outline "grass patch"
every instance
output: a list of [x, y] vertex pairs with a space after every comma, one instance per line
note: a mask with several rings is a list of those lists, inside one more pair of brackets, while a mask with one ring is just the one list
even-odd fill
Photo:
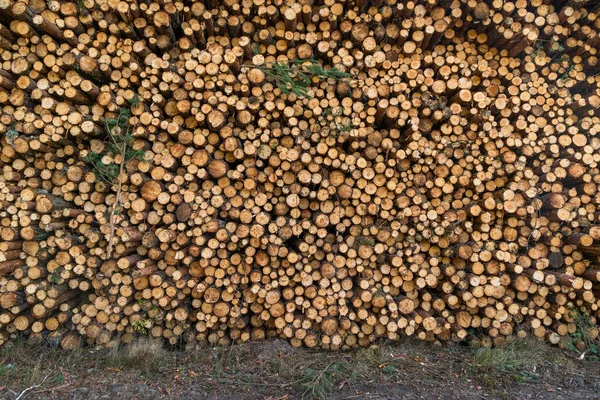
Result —
[[221, 347], [190, 346], [185, 352], [170, 351], [154, 338], [140, 337], [134, 342], [119, 349], [92, 350], [87, 348], [69, 352], [47, 346], [30, 346], [25, 342], [18, 342], [0, 349], [0, 398], [14, 399], [24, 390], [30, 388], [26, 395], [32, 398], [65, 398], [80, 386], [99, 398], [110, 388], [123, 387], [126, 392], [138, 384], [158, 391], [195, 389], [216, 396], [230, 396], [234, 392], [239, 399], [270, 398], [325, 399], [340, 395], [361, 398], [374, 388], [397, 399], [410, 392], [426, 399], [433, 390], [451, 390], [453, 395], [469, 396], [475, 386], [481, 395], [497, 398], [513, 398], [516, 393], [526, 393], [533, 385], [548, 384], [552, 387], [570, 387], [574, 381], [577, 386], [595, 389], [600, 375], [600, 364], [576, 359], [565, 352], [534, 339], [508, 341], [507, 346], [492, 348], [476, 348], [458, 345], [436, 346], [409, 338], [393, 344], [382, 341], [368, 348], [333, 352], [294, 348], [284, 341], [276, 340]]
[[472, 366], [481, 371], [485, 384], [493, 388], [502, 375], [510, 377], [513, 381], [521, 383], [539, 379], [540, 375], [541, 369], [545, 367], [553, 367], [557, 369], [559, 365], [565, 368], [570, 362], [568, 359], [552, 349], [547, 343], [533, 338], [527, 338], [523, 339], [515, 339], [502, 346], [491, 348], [478, 348], [474, 350], [472, 358]]
[[328, 399], [331, 393], [347, 383], [353, 383], [357, 376], [364, 377], [378, 369], [374, 366], [367, 366], [367, 363], [376, 363], [375, 359], [379, 358], [379, 350], [363, 349], [356, 352], [336, 352], [330, 353], [314, 351], [303, 349], [290, 348], [275, 354], [266, 360], [267, 371], [276, 378], [275, 385], [281, 387], [293, 388], [300, 399]]
[[5, 364], [0, 364], [0, 379], [3, 378], [9, 378], [13, 376], [15, 368], [13, 364], [9, 363]]
[[354, 359], [356, 362], [364, 364], [368, 366], [377, 366], [381, 364], [382, 358], [382, 350], [380, 346], [370, 346], [372, 347], [357, 350]]
[[[23, 339], [19, 339], [14, 342], [7, 344], [0, 349], [0, 386], [12, 395], [7, 398], [15, 398], [22, 393], [24, 398], [31, 395], [30, 390], [40, 390], [63, 383], [64, 379], [62, 369], [65, 365], [69, 365], [74, 353], [58, 350], [44, 345], [36, 346], [31, 346]], [[2, 392], [0, 392], [0, 398], [2, 398]]]
[[21, 373], [21, 384], [25, 387], [29, 387], [38, 384], [44, 380], [46, 376], [50, 376], [48, 375], [52, 374], [44, 370], [44, 366], [42, 361], [38, 360], [31, 368], [24, 369]]
[[353, 384], [360, 378], [364, 380], [378, 380], [381, 371], [385, 375], [394, 373], [398, 370], [390, 363], [384, 363], [384, 348], [377, 345], [349, 352], [329, 353], [307, 351], [303, 349], [293, 349], [289, 352], [272, 358], [268, 364], [270, 371], [275, 374], [287, 385], [294, 385], [298, 390], [302, 399], [326, 399], [336, 390], [348, 384]]
[[585, 309], [572, 309], [569, 316], [573, 319], [573, 323], [575, 326], [575, 330], [569, 334], [566, 347], [568, 350], [579, 353], [583, 352], [580, 357], [593, 361], [600, 361], [600, 341], [598, 340], [595, 321]]
[[118, 368], [124, 370], [138, 370], [145, 373], [159, 372], [165, 360], [169, 359], [169, 355], [162, 345], [160, 341], [147, 338], [140, 338], [135, 341], [121, 348], [114, 348], [108, 353], [105, 361], [106, 367]]
[[475, 349], [473, 357], [473, 364], [480, 369], [507, 372], [513, 372], [525, 370], [532, 370], [544, 363], [547, 358], [548, 353], [546, 344], [538, 340], [532, 339], [517, 339], [510, 342], [503, 346], [490, 348], [484, 347]]
[[13, 360], [22, 356], [28, 352], [31, 347], [27, 345], [26, 341], [22, 338], [18, 338], [17, 340], [10, 342], [6, 343], [5, 345], [0, 348], [0, 361]]

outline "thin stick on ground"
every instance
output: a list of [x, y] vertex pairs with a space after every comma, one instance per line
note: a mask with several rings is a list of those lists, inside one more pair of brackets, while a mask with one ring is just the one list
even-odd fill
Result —
[[15, 399], [15, 400], [19, 400], [22, 399], [25, 394], [30, 391], [43, 385], [44, 383], [51, 374], [47, 374], [39, 384], [36, 384], [29, 387], [23, 390]]

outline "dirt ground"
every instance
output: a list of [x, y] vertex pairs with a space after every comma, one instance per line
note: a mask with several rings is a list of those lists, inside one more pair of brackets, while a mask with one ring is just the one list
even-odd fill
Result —
[[331, 352], [293, 348], [285, 342], [277, 340], [233, 346], [226, 348], [200, 348], [183, 351], [166, 351], [156, 342], [142, 339], [136, 343], [118, 351], [85, 349], [69, 352], [42, 346], [37, 347], [19, 343], [2, 348], [0, 360], [0, 399], [9, 399], [67, 399], [331, 399], [600, 399], [600, 362], [579, 359], [579, 355], [530, 340], [520, 340], [498, 349], [475, 348], [454, 344], [439, 346], [411, 341], [394, 344], [384, 344], [349, 352]]

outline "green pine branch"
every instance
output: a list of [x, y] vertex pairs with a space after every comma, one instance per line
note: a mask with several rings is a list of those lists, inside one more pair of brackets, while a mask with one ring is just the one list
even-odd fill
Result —
[[[120, 178], [125, 172], [125, 166], [127, 162], [133, 159], [137, 159], [141, 161], [145, 160], [145, 155], [144, 151], [133, 149], [133, 143], [134, 139], [129, 126], [130, 111], [122, 108], [116, 118], [109, 118], [104, 121], [105, 129], [107, 134], [103, 153], [89, 152], [83, 159], [91, 168], [96, 178], [102, 180], [110, 186], [116, 188], [115, 201], [108, 212], [107, 218], [108, 222], [109, 232], [107, 236], [107, 258], [111, 257], [114, 246], [113, 242], [115, 237], [116, 228], [123, 205], [123, 182]], [[105, 157], [111, 160], [109, 164], [105, 162]]]
[[349, 79], [351, 75], [336, 68], [324, 68], [320, 61], [312, 59], [305, 60], [295, 59], [287, 61], [278, 61], [258, 66], [246, 65], [246, 67], [258, 68], [264, 72], [268, 79], [274, 81], [278, 88], [285, 94], [289, 94], [293, 93], [300, 97], [311, 98], [309, 94], [309, 87], [312, 82], [312, 78], [325, 79], [331, 79], [338, 81]]

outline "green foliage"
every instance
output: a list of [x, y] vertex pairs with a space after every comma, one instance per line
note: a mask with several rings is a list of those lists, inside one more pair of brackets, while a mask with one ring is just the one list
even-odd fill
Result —
[[139, 95], [137, 93], [130, 99], [128, 99], [128, 101], [131, 105], [136, 106], [140, 104], [141, 103], [141, 99]]
[[374, 239], [370, 237], [362, 235], [359, 235], [355, 241], [355, 246], [353, 247], [357, 247], [361, 245], [367, 245], [372, 247], [375, 246], [376, 243]]
[[89, 164], [93, 167], [95, 176], [111, 184], [117, 178], [119, 171], [119, 166], [116, 164], [105, 164], [102, 160], [105, 155], [93, 152], [89, 152], [84, 158], [84, 161]]
[[348, 132], [355, 128], [354, 127], [352, 123], [342, 124], [338, 123], [336, 124], [338, 131], [343, 132]]
[[51, 283], [55, 284], [59, 284], [61, 280], [61, 274], [63, 270], [63, 267], [56, 267], [53, 272], [49, 275], [48, 279]]
[[336, 117], [341, 116], [343, 115], [343, 111], [341, 107], [327, 107], [321, 112], [321, 116], [323, 116], [325, 117], [330, 115]]
[[534, 51], [530, 54], [532, 54], [532, 58], [536, 58], [537, 56], [541, 55], [544, 50], [544, 45], [542, 41], [537, 41], [534, 47]]
[[570, 333], [567, 339], [567, 349], [571, 351], [578, 352], [585, 348], [584, 357], [590, 360], [596, 361], [600, 361], [600, 342], [597, 337], [593, 337], [591, 333], [595, 327], [595, 323], [592, 317], [583, 307], [579, 309], [570, 309], [570, 315], [576, 328], [574, 332]]
[[355, 353], [354, 359], [357, 363], [364, 364], [368, 366], [378, 366], [381, 362], [383, 356], [381, 347], [377, 346], [371, 346], [371, 347], [360, 349]]
[[16, 129], [14, 125], [10, 127], [9, 127], [6, 132], [5, 135], [6, 140], [8, 144], [12, 146], [14, 144], [14, 140], [19, 136], [19, 132]]
[[352, 368], [347, 362], [341, 361], [329, 363], [323, 370], [318, 370], [311, 368], [305, 368], [302, 386], [303, 391], [302, 399], [327, 399], [333, 390], [335, 385], [351, 377], [352, 373]]
[[90, 152], [84, 157], [84, 161], [91, 166], [96, 179], [101, 179], [111, 187], [115, 186], [115, 201], [108, 212], [108, 220], [109, 232], [107, 236], [106, 258], [110, 258], [113, 250], [117, 221], [114, 217], [121, 214], [123, 203], [122, 185], [123, 181], [118, 178], [125, 173], [125, 167], [128, 161], [133, 159], [144, 160], [144, 152], [137, 150], [133, 148], [133, 138], [130, 131], [129, 124], [130, 110], [122, 108], [119, 112], [116, 118], [107, 118], [104, 122], [106, 133], [106, 141], [102, 147], [102, 153]]
[[322, 110], [324, 111], [321, 112], [321, 116], [326, 116], [333, 115], [333, 109], [332, 107], [328, 107]]
[[143, 298], [139, 298], [136, 302], [140, 308], [141, 317], [132, 321], [131, 325], [135, 333], [143, 335], [148, 335], [148, 328], [152, 326], [152, 322], [157, 322], [157, 312], [159, 309], [156, 305], [151, 303], [151, 301]]
[[571, 71], [575, 68], [575, 65], [571, 63], [570, 63], [568, 67], [566, 68], [564, 73], [563, 73], [559, 79], [560, 80], [565, 80], [569, 78], [569, 75]]
[[128, 148], [126, 153], [125, 154], [125, 158], [127, 161], [132, 159], [136, 159], [142, 161], [146, 160], [145, 159], [145, 151], [141, 150], [131, 149], [133, 148]]
[[279, 89], [285, 94], [289, 94], [293, 93], [301, 97], [312, 98], [307, 91], [312, 82], [313, 77], [321, 79], [332, 79], [338, 81], [349, 78], [350, 74], [343, 72], [336, 68], [331, 68], [325, 69], [319, 61], [314, 59], [304, 60], [295, 59], [288, 62], [284, 61], [278, 61], [270, 64], [256, 67], [263, 71], [267, 77], [274, 80]]
[[551, 44], [550, 51], [554, 53], [561, 53], [564, 51], [564, 47], [561, 42], [556, 40], [553, 38], [551, 42]]
[[[325, 118], [329, 120], [333, 120], [335, 124], [335, 128], [332, 128], [333, 137], [337, 138], [342, 133], [351, 131], [355, 128], [350, 118], [343, 118], [343, 111], [341, 107], [327, 107], [321, 112], [320, 117]], [[334, 117], [332, 118], [326, 118], [328, 117]], [[342, 118], [337, 118], [341, 116]]]
[[[111, 185], [114, 184], [120, 173], [124, 164], [133, 159], [144, 160], [145, 152], [141, 150], [132, 149], [133, 138], [130, 132], [128, 124], [130, 113], [128, 109], [121, 109], [116, 118], [107, 118], [104, 122], [108, 140], [105, 144], [103, 153], [90, 152], [84, 157], [84, 161], [92, 167], [96, 177]], [[113, 162], [116, 156], [120, 156], [122, 160], [118, 164]], [[108, 163], [103, 162], [106, 156], [112, 161]]]
[[148, 322], [149, 321], [144, 318], [140, 318], [142, 319], [131, 321], [131, 325], [136, 333], [139, 333], [143, 335], [147, 335], [148, 332], [146, 326]]
[[105, 119], [105, 124], [108, 134], [112, 136], [112, 131], [116, 126], [123, 128], [128, 133], [127, 129], [128, 124], [128, 120], [130, 116], [130, 110], [123, 108], [121, 108], [116, 118], [109, 118]]
[[381, 369], [382, 373], [383, 373], [386, 375], [390, 375], [394, 374], [398, 371], [396, 367], [390, 364], [386, 364], [388, 365], [384, 365]]
[[9, 363], [10, 364], [4, 364], [0, 365], [0, 376], [5, 376], [12, 375], [12, 372], [13, 374], [15, 368], [14, 365]]

